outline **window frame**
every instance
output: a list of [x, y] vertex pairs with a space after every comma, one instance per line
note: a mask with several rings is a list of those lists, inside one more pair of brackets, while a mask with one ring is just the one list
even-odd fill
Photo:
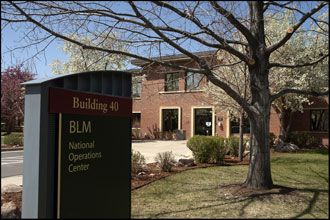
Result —
[[[309, 112], [310, 110], [309, 118], [310, 122], [309, 131], [314, 132], [329, 132], [329, 126], [328, 124], [328, 129], [326, 130], [319, 130], [321, 129], [315, 130], [313, 128], [313, 123], [312, 114], [313, 112], [317, 112], [324, 111], [324, 113], [328, 112], [327, 113], [327, 114], [328, 119], [324, 121], [330, 120], [329, 119], [329, 109], [325, 108], [319, 108], [315, 109], [310, 109]], [[323, 114], [325, 115], [326, 115], [326, 114]]]
[[190, 134], [192, 138], [195, 134], [195, 109], [212, 109], [212, 136], [215, 136], [216, 132], [215, 121], [215, 116], [216, 112], [215, 111], [215, 107], [213, 106], [191, 106], [191, 134]]
[[[202, 74], [186, 71], [185, 74], [185, 91], [189, 91], [200, 90], [201, 85], [201, 81], [203, 80], [204, 75]], [[192, 78], [192, 83], [193, 85], [191, 89], [191, 85], [188, 89], [188, 81], [191, 76]], [[196, 80], [197, 76], [200, 77], [196, 83]], [[194, 84], [198, 83], [198, 85], [197, 86]], [[189, 74], [191, 75], [188, 75]]]
[[[141, 129], [141, 112], [133, 112], [132, 115], [132, 129]], [[139, 127], [134, 127], [134, 120], [133, 122], [134, 118], [134, 114], [139, 114], [140, 115], [139, 119], [140, 119], [139, 123]]]
[[[235, 134], [239, 134], [239, 118], [233, 117], [235, 116], [230, 115], [229, 122], [229, 127], [230, 135]], [[247, 125], [246, 127], [247, 123], [244, 123], [243, 126], [243, 134], [250, 134], [250, 125], [249, 120], [246, 114], [245, 117], [243, 120], [243, 122], [248, 122], [248, 127]], [[232, 132], [232, 127], [233, 119], [237, 119], [238, 126], [234, 126], [237, 127], [238, 127], [238, 132]]]
[[[182, 72], [175, 71], [177, 72], [169, 72], [165, 73], [164, 84], [164, 91], [167, 92], [178, 91], [180, 90], [179, 86], [180, 74]], [[173, 79], [168, 80], [173, 82], [168, 82], [168, 81], [167, 77], [170, 75], [177, 75], [177, 79], [173, 80]], [[169, 90], [169, 85], [170, 83], [174, 83], [176, 84], [174, 89]], [[171, 86], [173, 86], [172, 84]]]
[[163, 116], [163, 110], [178, 110], [178, 129], [176, 130], [180, 130], [182, 129], [181, 126], [181, 107], [177, 106], [167, 106], [165, 107], [160, 107], [159, 123], [160, 127], [160, 131], [162, 132], [164, 131]]
[[[136, 81], [138, 82], [133, 83], [135, 82], [132, 82], [132, 98], [140, 98], [141, 97], [142, 87], [142, 81]], [[134, 83], [136, 85], [140, 85], [138, 96], [133, 95], [135, 94], [134, 91]]]

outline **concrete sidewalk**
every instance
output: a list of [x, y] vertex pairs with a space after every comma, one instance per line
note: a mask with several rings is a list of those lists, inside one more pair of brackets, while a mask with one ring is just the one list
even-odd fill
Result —
[[188, 149], [186, 145], [187, 141], [188, 140], [172, 141], [147, 140], [149, 141], [133, 141], [132, 144], [132, 149], [136, 151], [138, 151], [145, 157], [146, 161], [146, 163], [150, 163], [155, 162], [154, 157], [159, 153], [168, 151], [172, 151], [176, 160], [178, 160], [182, 158], [186, 159], [194, 157], [193, 156], [191, 150]]
[[22, 181], [23, 177], [22, 175], [17, 175], [19, 176], [14, 176], [1, 178], [1, 188], [5, 185], [9, 184], [22, 185]]
[[[146, 163], [150, 163], [155, 162], [154, 159], [158, 152], [159, 153], [168, 151], [172, 151], [176, 160], [178, 160], [182, 158], [188, 159], [189, 158], [193, 158], [192, 153], [186, 146], [187, 140], [177, 141], [164, 141], [154, 140], [151, 140], [147, 141], [133, 141], [132, 144], [132, 149], [136, 151], [138, 151], [145, 157], [146, 161]], [[17, 175], [19, 176], [14, 176], [1, 178], [1, 188], [5, 185], [10, 184], [22, 185], [22, 181], [23, 177], [22, 175]]]

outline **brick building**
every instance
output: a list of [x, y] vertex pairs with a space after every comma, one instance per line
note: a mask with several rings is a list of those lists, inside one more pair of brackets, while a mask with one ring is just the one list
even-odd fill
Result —
[[[140, 76], [140, 80], [133, 80], [133, 130], [138, 131], [142, 136], [147, 136], [156, 131], [164, 132], [178, 130], [188, 139], [194, 135], [217, 135], [227, 137], [238, 133], [238, 122], [230, 117], [229, 113], [219, 110], [213, 104], [212, 100], [205, 95], [203, 90], [206, 80], [202, 75], [176, 70], [158, 65], [148, 65], [145, 61], [133, 60], [132, 64], [142, 67], [140, 71], [135, 71], [134, 76]], [[297, 131], [306, 131], [316, 136], [321, 138], [324, 144], [328, 144], [328, 100], [322, 99], [314, 99], [314, 104], [310, 106], [306, 106], [304, 113], [293, 113], [292, 130]], [[183, 55], [163, 56], [161, 61], [172, 62], [182, 65], [192, 67], [196, 64], [188, 57]], [[272, 109], [270, 119], [270, 131], [278, 136], [280, 129], [280, 124], [278, 116]], [[211, 57], [215, 52], [200, 52], [195, 55], [202, 56]], [[245, 130], [247, 134], [249, 130], [247, 126]], [[213, 62], [211, 58], [207, 61]]]

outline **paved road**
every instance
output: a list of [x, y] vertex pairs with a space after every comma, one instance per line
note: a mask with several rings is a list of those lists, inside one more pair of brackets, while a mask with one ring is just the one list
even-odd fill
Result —
[[18, 175], [22, 175], [23, 171], [23, 150], [19, 150], [21, 151], [7, 151], [1, 152], [1, 178], [6, 177], [14, 176]]
[[[183, 158], [192, 158], [192, 153], [186, 146], [186, 141], [139, 141], [137, 142], [133, 142], [132, 146], [133, 150], [138, 151], [144, 155], [147, 163], [154, 162], [154, 158], [159, 152], [172, 151], [176, 160]], [[23, 171], [23, 150], [18, 151], [9, 151], [1, 152], [1, 178], [19, 175], [22, 175]]]

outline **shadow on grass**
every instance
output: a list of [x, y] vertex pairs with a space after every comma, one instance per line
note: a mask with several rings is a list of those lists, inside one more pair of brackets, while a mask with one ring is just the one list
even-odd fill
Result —
[[[193, 207], [189, 208], [185, 208], [178, 210], [168, 210], [155, 214], [149, 217], [162, 217], [166, 215], [193, 211], [224, 206], [233, 204], [244, 203], [239, 211], [239, 217], [245, 217], [246, 209], [257, 200], [261, 201], [269, 196], [274, 195], [289, 195], [302, 197], [307, 203], [306, 208], [299, 213], [290, 218], [298, 218], [308, 214], [313, 215], [312, 211], [314, 210], [315, 205], [318, 200], [321, 193], [327, 193], [330, 191], [326, 189], [300, 188], [293, 188], [275, 185], [274, 184], [274, 188], [280, 189], [275, 191], [269, 191], [263, 192], [255, 191], [255, 193], [252, 193], [247, 196], [241, 195], [243, 196], [234, 197], [229, 199], [221, 197], [220, 202], [218, 199], [212, 200], [200, 200], [200, 202], [211, 202], [217, 204], [200, 205]], [[307, 192], [313, 194], [311, 199], [306, 199], [306, 197], [299, 195], [299, 192]], [[197, 189], [197, 191], [202, 191], [209, 190], [207, 187], [202, 189]], [[317, 210], [320, 211], [326, 215], [327, 214], [326, 210]], [[241, 185], [240, 183], [235, 185]]]
[[209, 208], [223, 206], [225, 205], [238, 203], [243, 202], [249, 200], [249, 198], [245, 198], [237, 201], [232, 201], [221, 203], [214, 204], [210, 205], [202, 205], [197, 207], [184, 209], [172, 211], [168, 211], [162, 212], [152, 216], [150, 217], [159, 217], [163, 215], [170, 214], [178, 213], [182, 212], [186, 212], [191, 211], [204, 209]]

